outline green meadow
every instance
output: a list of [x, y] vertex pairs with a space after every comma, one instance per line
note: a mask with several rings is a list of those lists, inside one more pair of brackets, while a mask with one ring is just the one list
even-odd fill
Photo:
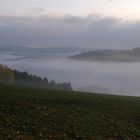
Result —
[[55, 90], [48, 90], [28, 88], [15, 86], [11, 86], [1, 85], [0, 88], [0, 140], [140, 140], [140, 97], [113, 96], [113, 95], [82, 93], [78, 92]]

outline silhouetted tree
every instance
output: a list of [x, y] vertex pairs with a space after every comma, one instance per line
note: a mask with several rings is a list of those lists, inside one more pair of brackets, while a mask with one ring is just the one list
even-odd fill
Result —
[[30, 86], [42, 88], [56, 89], [67, 90], [72, 90], [71, 84], [69, 83], [61, 83], [57, 84], [54, 80], [48, 81], [49, 80], [45, 77], [46, 78], [42, 78], [40, 77], [35, 75], [31, 75], [26, 72], [20, 72], [16, 70], [12, 71], [14, 72], [15, 78], [15, 83], [18, 85]]

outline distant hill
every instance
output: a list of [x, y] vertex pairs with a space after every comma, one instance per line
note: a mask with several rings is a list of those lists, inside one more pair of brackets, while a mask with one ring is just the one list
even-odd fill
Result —
[[51, 53], [49, 54], [54, 53], [54, 54], [61, 53], [59, 54], [66, 53], [73, 53], [86, 51], [90, 51], [94, 50], [90, 48], [86, 48], [72, 47], [35, 47], [19, 46], [4, 46], [0, 45], [0, 52], [3, 53], [8, 52], [18, 56], [25, 56], [26, 53], [26, 56], [30, 56], [32, 53], [32, 55], [35, 54], [35, 56], [38, 54], [44, 55], [42, 54]]
[[[19, 46], [4, 46], [0, 45], [0, 56], [2, 57], [4, 54], [4, 60], [7, 61], [16, 61], [28, 59], [32, 59], [49, 58], [65, 58], [71, 55], [74, 55], [80, 53], [89, 51], [93, 51], [95, 49], [87, 48], [73, 47], [69, 46], [63, 47], [40, 47], [42, 46], [35, 47]], [[8, 56], [8, 57], [5, 56], [9, 55]]]
[[83, 52], [83, 53], [72, 56], [71, 56], [68, 58], [84, 61], [109, 61], [124, 62], [135, 62], [140, 61], [140, 48], [133, 48], [135, 49], [125, 50], [114, 50], [112, 49], [100, 50], [85, 52]]

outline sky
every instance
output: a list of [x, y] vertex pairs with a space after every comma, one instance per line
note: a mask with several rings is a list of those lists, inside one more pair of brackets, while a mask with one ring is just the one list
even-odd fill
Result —
[[60, 47], [64, 46], [81, 47], [107, 48], [125, 48], [138, 47], [140, 42], [139, 39], [140, 33], [140, 0], [0, 0], [0, 45], [14, 45], [42, 47]]
[[86, 16], [90, 14], [98, 14], [104, 16], [111, 16], [128, 20], [135, 20], [140, 19], [140, 0], [0, 0], [0, 14], [3, 15], [35, 15], [42, 14], [61, 15], [67, 15]]

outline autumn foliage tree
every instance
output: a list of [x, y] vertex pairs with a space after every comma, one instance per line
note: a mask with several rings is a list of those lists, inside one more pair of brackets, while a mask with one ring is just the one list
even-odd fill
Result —
[[11, 84], [13, 84], [15, 80], [15, 76], [12, 70], [10, 69], [5, 65], [0, 64], [0, 83]]

